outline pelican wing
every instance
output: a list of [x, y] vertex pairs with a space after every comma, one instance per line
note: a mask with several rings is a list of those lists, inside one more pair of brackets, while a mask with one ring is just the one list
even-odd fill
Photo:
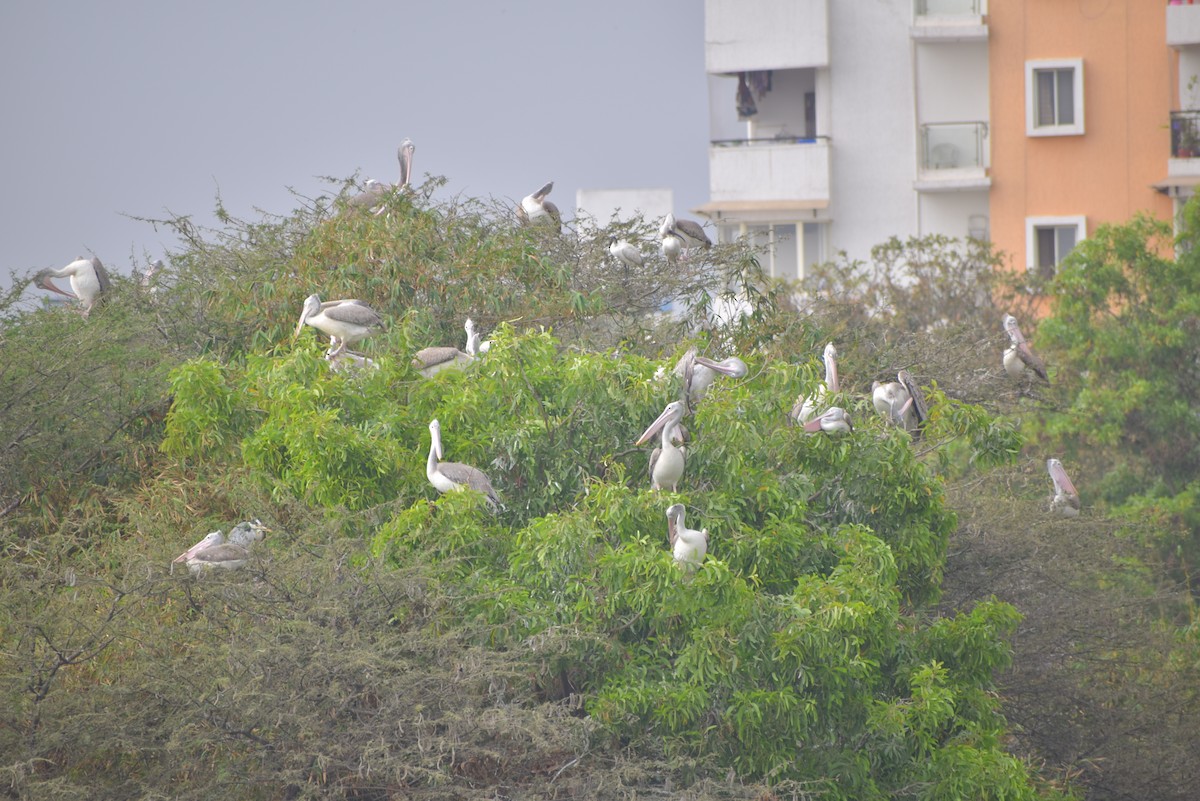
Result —
[[712, 243], [703, 227], [698, 223], [692, 220], [686, 219], [676, 221], [675, 229], [687, 237], [699, 243], [704, 247], [710, 247]]
[[359, 302], [342, 302], [324, 309], [323, 310], [326, 317], [339, 322], [371, 328], [382, 326], [382, 321], [378, 314], [371, 307]]
[[1016, 345], [1016, 354], [1021, 361], [1023, 363], [1042, 380], [1049, 384], [1049, 379], [1044, 362], [1035, 354], [1031, 350], [1026, 342], [1022, 342]]
[[897, 377], [907, 392], [911, 401], [911, 407], [916, 418], [918, 431], [922, 428], [928, 417], [928, 406], [923, 391], [908, 372], [907, 370], [900, 370]]
[[192, 555], [188, 562], [217, 565], [243, 562], [250, 557], [247, 547], [233, 543], [224, 543], [206, 548]]
[[93, 257], [91, 261], [97, 280], [100, 294], [108, 292], [111, 286], [110, 278], [106, 269], [101, 262], [98, 257]]
[[478, 491], [484, 494], [494, 509], [499, 503], [499, 499], [488, 477], [480, 470], [474, 467], [460, 463], [450, 462], [438, 462], [437, 470], [456, 484]]
[[418, 369], [426, 369], [448, 363], [456, 360], [470, 358], [467, 354], [455, 347], [449, 346], [437, 346], [424, 348], [416, 353], [412, 365]]

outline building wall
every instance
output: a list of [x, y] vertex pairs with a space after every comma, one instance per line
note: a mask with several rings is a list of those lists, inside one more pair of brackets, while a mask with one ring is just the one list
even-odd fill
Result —
[[[1024, 269], [1027, 262], [1025, 219], [1036, 216], [1086, 215], [1089, 236], [1100, 223], [1121, 223], [1142, 210], [1162, 219], [1171, 219], [1171, 202], [1149, 186], [1165, 173], [1169, 144], [1169, 119], [1172, 60], [1165, 42], [1165, 3], [1142, 0], [1079, 0], [1075, 2], [994, 2], [990, 7], [991, 177], [991, 234], [998, 249], [1008, 255], [1014, 268]], [[1028, 137], [1026, 131], [1026, 62], [1032, 59], [1083, 58], [1085, 134], [1078, 136]]]

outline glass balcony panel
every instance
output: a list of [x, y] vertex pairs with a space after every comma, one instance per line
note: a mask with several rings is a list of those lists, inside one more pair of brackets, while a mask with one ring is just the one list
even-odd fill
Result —
[[928, 124], [921, 126], [923, 149], [921, 166], [923, 170], [942, 170], [981, 169], [986, 167], [984, 140], [987, 129], [986, 123], [978, 122], [969, 123], [946, 123]]

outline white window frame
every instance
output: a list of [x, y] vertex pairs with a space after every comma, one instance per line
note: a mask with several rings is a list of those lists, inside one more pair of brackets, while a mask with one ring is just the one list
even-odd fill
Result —
[[[1036, 264], [1037, 250], [1037, 230], [1044, 228], [1074, 227], [1076, 231], [1075, 248], [1087, 237], [1086, 215], [1070, 215], [1068, 216], [1039, 216], [1026, 218], [1026, 270], [1031, 273], [1037, 273], [1040, 267]], [[1062, 259], [1060, 255], [1054, 266], [1055, 274]]]
[[[1084, 82], [1083, 61], [1080, 57], [1070, 59], [1047, 59], [1026, 61], [1025, 67], [1026, 123], [1028, 137], [1080, 135], [1084, 134]], [[1069, 69], [1073, 70], [1073, 92], [1074, 122], [1070, 124], [1036, 126], [1037, 88], [1036, 74], [1041, 71]]]

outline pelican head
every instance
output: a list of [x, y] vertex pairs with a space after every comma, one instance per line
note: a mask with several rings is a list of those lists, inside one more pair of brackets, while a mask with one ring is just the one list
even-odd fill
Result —
[[431, 448], [433, 452], [439, 460], [443, 458], [443, 452], [440, 433], [440, 422], [435, 418], [430, 422], [429, 427], [431, 435]]
[[639, 445], [643, 444], [655, 434], [663, 430], [669, 425], [673, 429], [682, 419], [686, 410], [686, 406], [683, 401], [673, 401], [665, 406], [663, 411], [634, 444]]
[[826, 367], [826, 385], [829, 392], [839, 392], [837, 365], [837, 351], [833, 343], [831, 342], [826, 345], [823, 355], [823, 359]]
[[294, 336], [298, 336], [308, 318], [319, 311], [321, 307], [321, 302], [318, 294], [311, 294], [305, 301], [302, 311]]
[[1015, 317], [1010, 314], [1006, 314], [1003, 320], [1003, 324], [1006, 332], [1014, 344], [1019, 344], [1025, 341], [1025, 340], [1020, 330], [1018, 322]]
[[240, 523], [230, 531], [229, 542], [245, 546], [251, 545], [264, 539], [265, 535], [272, 530], [264, 525], [258, 518]]
[[404, 187], [409, 185], [411, 178], [412, 161], [415, 150], [415, 146], [411, 139], [405, 138], [399, 147], [397, 153], [400, 166], [400, 181], [399, 186]]

